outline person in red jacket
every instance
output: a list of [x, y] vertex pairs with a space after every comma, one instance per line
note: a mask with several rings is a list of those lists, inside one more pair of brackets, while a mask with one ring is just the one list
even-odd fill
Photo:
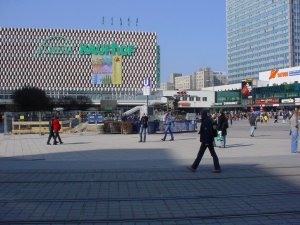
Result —
[[56, 145], [58, 143], [57, 141], [57, 137], [58, 139], [60, 144], [64, 144], [63, 143], [60, 137], [59, 132], [59, 131], [61, 128], [60, 121], [59, 123], [58, 117], [54, 117], [54, 119], [52, 121], [52, 127], [54, 134], [54, 143], [52, 144]]

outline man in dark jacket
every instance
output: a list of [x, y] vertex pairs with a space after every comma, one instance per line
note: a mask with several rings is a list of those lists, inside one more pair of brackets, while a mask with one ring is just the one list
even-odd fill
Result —
[[141, 116], [140, 125], [140, 138], [139, 142], [142, 142], [142, 135], [143, 137], [143, 141], [146, 142], [146, 135], [148, 124], [148, 118], [144, 112], [142, 118]]
[[212, 120], [208, 115], [207, 111], [203, 111], [202, 114], [202, 119], [199, 133], [200, 135], [200, 139], [201, 145], [197, 156], [193, 164], [192, 165], [187, 167], [190, 171], [195, 172], [197, 168], [198, 167], [207, 147], [208, 147], [210, 153], [213, 158], [214, 166], [213, 172], [217, 173], [221, 172], [221, 169], [219, 163], [218, 157], [214, 149], [213, 143], [214, 139], [213, 125]]

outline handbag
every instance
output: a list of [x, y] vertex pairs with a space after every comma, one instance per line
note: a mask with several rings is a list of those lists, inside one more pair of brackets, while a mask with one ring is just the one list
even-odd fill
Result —
[[222, 132], [220, 131], [218, 131], [218, 134], [216, 138], [217, 141], [221, 141], [222, 139]]

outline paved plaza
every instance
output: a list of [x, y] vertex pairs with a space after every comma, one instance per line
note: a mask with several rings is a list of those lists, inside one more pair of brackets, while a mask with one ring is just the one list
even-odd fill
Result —
[[0, 224], [96, 224], [119, 225], [167, 225], [208, 224], [300, 224], [300, 153], [290, 154], [289, 124], [275, 123], [271, 120], [268, 124], [259, 124], [254, 137], [250, 137], [248, 121], [236, 121], [228, 130], [228, 149], [216, 148], [222, 169], [220, 174], [211, 173], [213, 162], [207, 150], [197, 172], [193, 173], [187, 170], [186, 166], [191, 164], [195, 158], [200, 145], [199, 135], [195, 133], [175, 133], [175, 141], [161, 141], [162, 134], [148, 134], [146, 143], [138, 143], [138, 135], [101, 134], [89, 132], [70, 134], [65, 133], [61, 134], [64, 144], [60, 145], [46, 145], [47, 135], [8, 135], [0, 134]]

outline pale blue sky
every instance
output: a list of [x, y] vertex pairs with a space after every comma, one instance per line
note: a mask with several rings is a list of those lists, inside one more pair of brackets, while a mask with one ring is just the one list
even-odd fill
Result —
[[[127, 19], [130, 18], [131, 22], [131, 30], [135, 29], [135, 21], [137, 17], [139, 21], [138, 31], [143, 31], [156, 32], [158, 36], [158, 43], [161, 47], [161, 81], [165, 82], [169, 80], [169, 75], [174, 72], [188, 75], [202, 67], [210, 67], [214, 70], [226, 71], [226, 34], [225, 11], [225, 0], [112, 0], [6, 0], [0, 0], [0, 27], [50, 28], [95, 29], [104, 29], [115, 30], [119, 29], [128, 30]], [[126, 25], [120, 28], [119, 22], [121, 17]], [[113, 27], [109, 24], [112, 16], [115, 23]], [[102, 17], [105, 17], [105, 27], [102, 26]]]

